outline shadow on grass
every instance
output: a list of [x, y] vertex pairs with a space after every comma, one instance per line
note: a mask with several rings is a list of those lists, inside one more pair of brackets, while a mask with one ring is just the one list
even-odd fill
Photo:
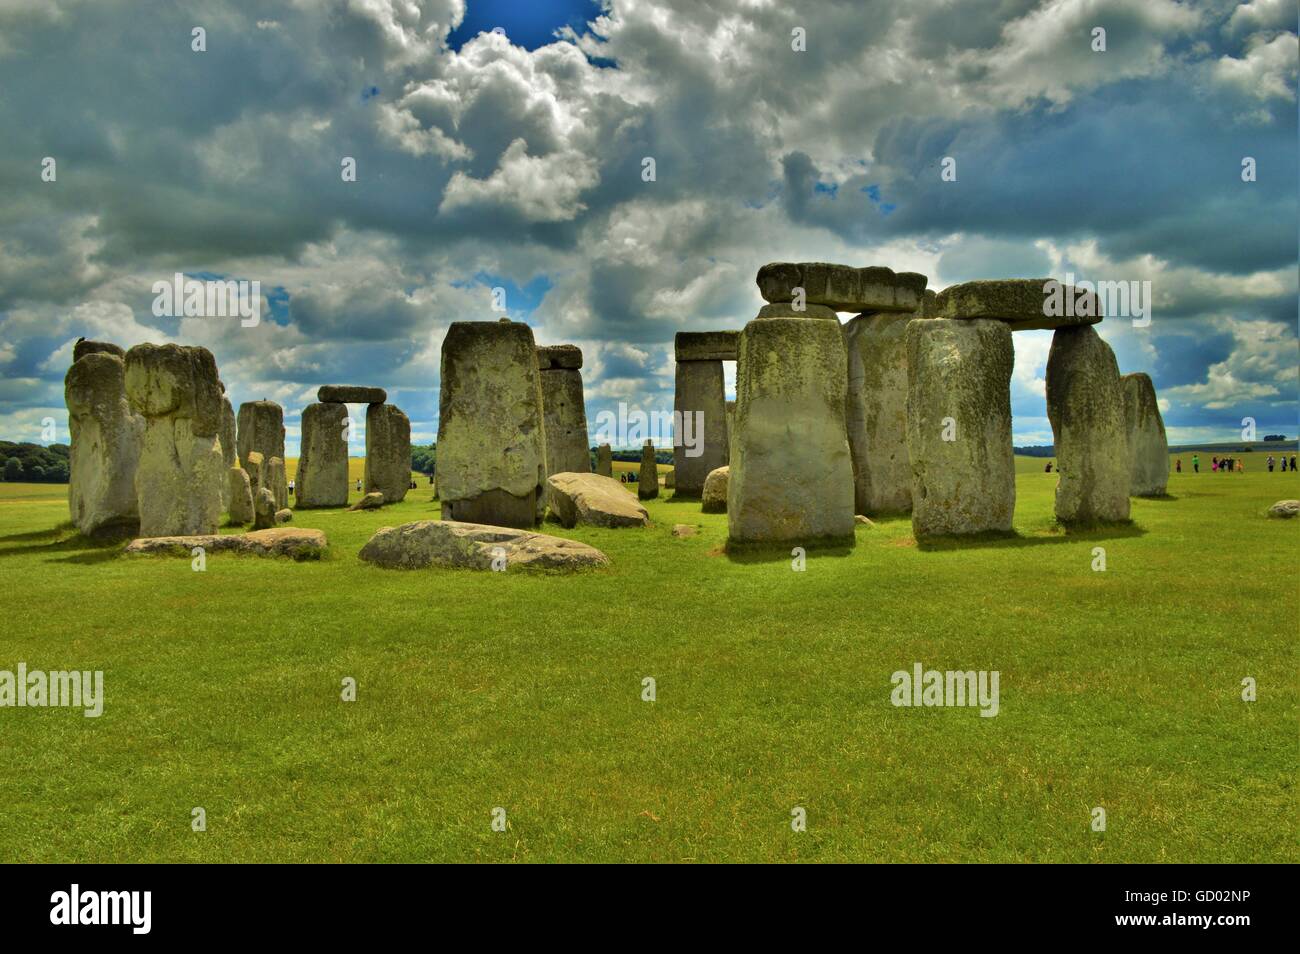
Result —
[[856, 541], [852, 538], [836, 538], [832, 539], [818, 539], [805, 542], [788, 541], [781, 543], [739, 543], [731, 540], [725, 544], [724, 554], [730, 562], [741, 564], [755, 564], [788, 561], [794, 557], [793, 550], [797, 547], [802, 548], [808, 556], [848, 557], [852, 554]]
[[923, 538], [917, 542], [918, 549], [926, 552], [991, 548], [1018, 548], [1086, 541], [1131, 538], [1145, 536], [1146, 530], [1132, 522], [1110, 524], [1102, 524], [1061, 528], [1051, 534], [1037, 535], [1025, 535], [1015, 531], [1007, 533], [993, 532], [964, 536]]
[[0, 544], [11, 542], [45, 539], [57, 536], [73, 530], [72, 522], [68, 521], [47, 529], [0, 536]]
[[0, 548], [0, 558], [33, 554], [71, 554], [64, 557], [45, 561], [80, 564], [93, 564], [112, 559], [121, 554], [123, 544], [134, 535], [126, 531], [109, 533], [101, 537], [90, 538], [76, 532], [70, 523], [60, 525], [49, 530], [8, 536], [0, 540], [38, 540], [45, 539], [50, 542]]

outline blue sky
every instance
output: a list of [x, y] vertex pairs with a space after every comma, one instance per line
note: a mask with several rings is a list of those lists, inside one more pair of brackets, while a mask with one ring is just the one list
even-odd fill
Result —
[[[492, 288], [505, 288], [507, 313], [532, 325], [539, 343], [582, 346], [589, 421], [621, 402], [648, 410], [672, 408], [674, 332], [742, 327], [761, 305], [753, 276], [769, 260], [824, 260], [924, 272], [933, 289], [975, 278], [1054, 276], [1151, 283], [1155, 310], [1147, 328], [1113, 316], [1098, 326], [1126, 370], [1152, 373], [1173, 442], [1231, 439], [1250, 416], [1262, 432], [1297, 433], [1297, 42], [1294, 4], [1268, 0], [961, 0], [833, 0], [807, 5], [657, 0], [629, 3], [342, 2], [331, 6], [222, 0], [149, 6], [117, 0], [54, 0], [0, 11], [0, 438], [39, 441], [43, 417], [65, 420], [61, 385], [76, 337], [203, 344], [212, 350], [234, 402], [271, 397], [285, 405], [292, 452], [301, 410], [322, 383], [380, 384], [411, 416], [417, 441], [436, 434], [441, 340], [450, 321], [496, 318]], [[151, 286], [176, 272], [260, 281], [265, 319], [253, 329], [220, 319], [154, 317]], [[1012, 410], [1017, 443], [1050, 443], [1042, 386], [1050, 333], [1018, 333]], [[56, 181], [41, 180], [43, 158], [56, 159]], [[194, 27], [206, 29], [206, 51], [192, 50]], [[642, 180], [644, 158], [655, 158], [656, 180]], [[955, 161], [955, 181], [939, 176], [945, 158]], [[794, 29], [806, 36], [806, 52], [791, 49]], [[1092, 49], [1096, 28], [1105, 29], [1106, 50]], [[350, 158], [358, 175], [346, 182], [339, 169]]]

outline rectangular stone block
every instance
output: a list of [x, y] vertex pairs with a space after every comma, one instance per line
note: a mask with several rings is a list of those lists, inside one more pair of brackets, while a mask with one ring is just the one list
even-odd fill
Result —
[[739, 335], [739, 331], [711, 331], [707, 332], [677, 332], [675, 336], [675, 360], [679, 362], [690, 361], [720, 361], [737, 359]]

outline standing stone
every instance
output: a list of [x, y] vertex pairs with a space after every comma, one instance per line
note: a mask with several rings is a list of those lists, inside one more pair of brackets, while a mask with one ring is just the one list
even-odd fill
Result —
[[730, 457], [730, 450], [734, 437], [735, 432], [734, 417], [736, 401], [732, 400], [725, 401], [725, 412], [727, 425], [728, 439], [728, 460]]
[[221, 399], [214, 357], [207, 348], [143, 344], [132, 347], [125, 357], [125, 387], [132, 406], [147, 420], [135, 480], [140, 516], [140, 537], [175, 536], [215, 533], [221, 519], [221, 486], [226, 479], [219, 436], [221, 421]]
[[1053, 432], [1060, 479], [1057, 485], [1055, 510], [1057, 518], [1063, 524], [1086, 524], [1128, 521], [1130, 514], [1129, 487], [1130, 481], [1128, 440], [1125, 424], [1125, 405], [1117, 364], [1113, 351], [1091, 326], [1063, 327], [1054, 332], [1046, 370], [1047, 409]]
[[648, 439], [643, 446], [639, 472], [638, 498], [642, 500], [658, 498], [659, 489], [657, 463], [654, 446]]
[[108, 342], [93, 341], [81, 338], [74, 343], [73, 360], [74, 364], [86, 355], [94, 353], [105, 353], [113, 355], [125, 360], [125, 351], [118, 345]]
[[253, 522], [255, 516], [251, 483], [248, 473], [240, 466], [233, 466], [227, 470], [228, 481], [229, 519], [230, 524], [246, 525]]
[[[237, 433], [235, 412], [229, 398], [224, 395], [224, 386], [221, 401], [221, 424], [219, 432], [223, 462], [223, 466], [228, 469], [237, 465]], [[230, 481], [224, 481], [222, 487], [222, 511], [228, 510], [230, 503]]]
[[68, 500], [71, 519], [83, 535], [138, 534], [139, 512], [134, 480], [146, 422], [131, 408], [125, 393], [125, 360], [107, 348], [86, 351], [71, 365], [65, 378], [65, 399], [69, 414], [70, 458]]
[[513, 322], [455, 322], [450, 325], [442, 347], [440, 413], [437, 449], [437, 471], [443, 519], [527, 529], [539, 522], [544, 512], [546, 468], [541, 383], [532, 330], [525, 324]]
[[1139, 372], [1121, 376], [1121, 381], [1125, 402], [1125, 420], [1129, 449], [1130, 475], [1129, 493], [1133, 496], [1162, 496], [1166, 494], [1169, 471], [1169, 460], [1166, 433], [1153, 384], [1148, 374]]
[[1011, 531], [1015, 504], [1015, 476], [1011, 426], [1010, 383], [1014, 357], [1010, 326], [994, 320], [914, 319], [907, 325], [907, 448], [912, 474], [912, 524], [915, 537]]
[[674, 466], [677, 476], [674, 497], [699, 498], [704, 481], [710, 471], [729, 463], [729, 447], [725, 406], [724, 371], [721, 361], [678, 361], [676, 365], [675, 411], [680, 415], [682, 434], [674, 436]]
[[254, 530], [268, 529], [277, 526], [275, 517], [277, 510], [272, 492], [263, 486], [254, 493]]
[[282, 406], [269, 400], [241, 403], [238, 414], [237, 450], [240, 461], [247, 467], [248, 454], [255, 451], [263, 455], [264, 461], [274, 457], [285, 458], [285, 431]]
[[321, 403], [308, 404], [301, 414], [301, 450], [295, 480], [295, 505], [301, 508], [346, 506], [348, 498], [348, 475], [347, 406], [342, 403]]
[[719, 468], [710, 473], [706, 479], [702, 496], [701, 510], [705, 513], [725, 513], [727, 509], [728, 485], [730, 467]]
[[737, 371], [737, 398], [728, 485], [729, 540], [735, 542], [782, 542], [807, 543], [821, 539], [852, 540], [854, 532], [852, 464], [846, 432], [847, 359], [841, 328], [837, 320], [801, 318], [760, 318], [749, 322], [741, 333]]
[[248, 473], [252, 493], [256, 495], [257, 490], [264, 486], [265, 460], [260, 452], [253, 451], [248, 453], [247, 458], [243, 460], [243, 469]]
[[583, 352], [573, 344], [537, 348], [537, 353], [543, 399], [543, 420], [548, 473], [590, 473], [590, 459], [581, 370]]
[[266, 460], [262, 473], [263, 485], [272, 492], [277, 510], [287, 507], [288, 500], [287, 485], [287, 474], [284, 460], [279, 457], [272, 457]]
[[910, 512], [912, 505], [912, 476], [907, 450], [907, 326], [913, 316], [883, 313], [856, 316], [843, 327], [848, 355], [848, 398], [846, 420], [854, 470], [855, 513], [871, 515]]
[[597, 452], [596, 474], [612, 478], [612, 452], [611, 447], [608, 443], [599, 445]]
[[397, 407], [389, 404], [372, 404], [367, 407], [366, 422], [366, 452], [364, 479], [366, 492], [382, 492], [386, 503], [396, 503], [402, 501], [409, 490], [411, 479], [410, 421], [406, 414]]

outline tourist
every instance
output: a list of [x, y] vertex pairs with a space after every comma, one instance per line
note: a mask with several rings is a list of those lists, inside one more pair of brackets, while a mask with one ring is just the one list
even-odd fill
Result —
[[1181, 473], [1181, 459], [1176, 459], [1175, 466], [1175, 473]]
[[1296, 455], [1292, 454], [1290, 458], [1290, 468], [1293, 473], [1296, 469], [1296, 462], [1297, 460]]
[[362, 482], [360, 478], [356, 482], [356, 491], [361, 493], [362, 487]]
[[1194, 454], [1192, 458], [1192, 464], [1194, 473], [1199, 473], [1199, 455]]
[[288, 491], [290, 495], [296, 496], [295, 486], [295, 482], [292, 478], [288, 483]]
[[1275, 463], [1275, 458], [1271, 455], [1267, 457], [1266, 462], [1267, 468], [1269, 472], [1273, 472]]
[[1211, 466], [1212, 468], [1212, 473], [1217, 473], [1218, 469], [1218, 460], [1217, 456], [1212, 458]]
[[1045, 466], [1045, 472], [1050, 474], [1052, 469], [1052, 465], [1051, 461], [1048, 461]]
[[1238, 473], [1244, 473], [1244, 460], [1239, 458], [1240, 459], [1235, 459], [1235, 471]]

